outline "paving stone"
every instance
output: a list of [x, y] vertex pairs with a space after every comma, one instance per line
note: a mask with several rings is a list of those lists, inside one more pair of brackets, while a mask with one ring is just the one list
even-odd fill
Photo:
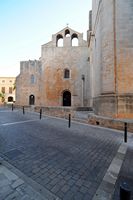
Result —
[[71, 176], [70, 175], [66, 175], [65, 177], [64, 175], [64, 180], [66, 180], [67, 181], [71, 179]]
[[81, 193], [86, 194], [88, 192], [88, 188], [84, 186], [81, 186], [80, 191]]
[[0, 187], [1, 187], [5, 186], [9, 184], [9, 180], [8, 179], [4, 174], [0, 174]]
[[53, 174], [50, 175], [50, 178], [53, 179], [57, 176], [54, 172]]
[[76, 183], [76, 185], [80, 187], [81, 186], [82, 186], [84, 182], [83, 181], [79, 179]]
[[6, 195], [6, 200], [17, 200], [21, 198], [21, 196], [17, 191], [13, 191], [13, 193], [12, 193], [7, 196]]
[[71, 187], [70, 189], [73, 193], [74, 194], [78, 193], [76, 192], [79, 191], [79, 187], [75, 185]]
[[[43, 180], [44, 184], [46, 184], [50, 183], [50, 180], [51, 179], [47, 178]], [[40, 180], [40, 178], [37, 179]], [[37, 180], [36, 178], [35, 180]]]
[[84, 199], [84, 195], [82, 193], [78, 192], [74, 195], [74, 200], [83, 200]]
[[85, 194], [83, 200], [92, 200], [93, 196], [94, 195], [92, 195], [88, 193], [89, 194]]
[[45, 186], [48, 190], [52, 191], [51, 190], [53, 187], [53, 185], [48, 184]]
[[5, 185], [7, 186], [0, 187], [0, 200], [5, 200], [6, 196], [7, 196], [12, 193], [13, 193], [13, 189], [9, 186], [11, 185]]
[[75, 180], [71, 179], [67, 182], [68, 185], [73, 186], [75, 184]]
[[21, 200], [28, 200], [32, 199], [28, 196], [30, 195], [25, 194], [27, 195], [22, 195], [24, 196], [19, 199]]
[[17, 179], [12, 185], [12, 188], [16, 188], [24, 183], [25, 182], [21, 179]]
[[70, 188], [70, 186], [68, 185], [64, 185], [61, 189], [62, 192], [66, 193]]
[[59, 185], [55, 185], [51, 190], [53, 193], [57, 193], [60, 189], [60, 186]]
[[58, 184], [63, 187], [63, 185], [67, 182], [63, 179], [62, 178]]
[[67, 192], [63, 198], [63, 200], [69, 200], [67, 199], [72, 200], [73, 200], [74, 196], [73, 192], [69, 190], [68, 192], [67, 190]]
[[24, 191], [21, 191], [23, 190], [19, 187], [17, 188], [16, 189], [16, 190], [19, 194], [23, 196], [24, 195]]
[[59, 198], [64, 199], [62, 198], [66, 195], [60, 190], [56, 192], [56, 194]]
[[58, 181], [57, 179], [53, 179], [53, 180], [49, 182], [49, 184], [54, 186], [55, 185], [59, 182]]
[[14, 181], [18, 179], [18, 175], [17, 177], [15, 174], [8, 170], [6, 170], [5, 174], [7, 178], [11, 181]]

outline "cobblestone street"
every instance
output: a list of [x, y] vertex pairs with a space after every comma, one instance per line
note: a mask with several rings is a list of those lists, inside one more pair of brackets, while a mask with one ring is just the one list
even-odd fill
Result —
[[39, 115], [32, 113], [25, 113], [24, 116], [20, 110], [9, 111], [11, 110], [1, 110], [0, 117], [0, 156], [8, 163], [15, 167], [27, 177], [43, 187], [50, 194], [48, 199], [56, 199], [56, 198], [69, 200], [73, 199], [78, 200], [91, 200], [95, 194], [105, 174], [123, 141], [123, 136], [121, 132], [81, 124], [72, 121], [72, 125], [69, 129], [67, 120], [45, 117], [40, 120]]

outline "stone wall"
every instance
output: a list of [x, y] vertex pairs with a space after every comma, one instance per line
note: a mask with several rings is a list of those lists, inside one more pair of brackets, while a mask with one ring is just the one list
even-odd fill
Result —
[[35, 99], [35, 104], [37, 105], [41, 103], [41, 83], [41, 75], [42, 71], [41, 66], [41, 62], [36, 60], [31, 60], [27, 61], [22, 61], [20, 64], [20, 74], [17, 76], [16, 81], [16, 104], [19, 105], [29, 105], [29, 99], [30, 95], [34, 95]]
[[106, 116], [115, 118], [132, 119], [133, 117], [133, 95], [129, 94], [125, 94], [127, 95], [118, 95], [120, 96], [112, 95], [102, 95], [98, 97], [95, 97], [93, 101], [94, 109], [95, 114], [101, 116]]
[[94, 111], [96, 115], [103, 116], [114, 117], [114, 118], [116, 117], [117, 107], [116, 109], [117, 102], [116, 104], [117, 98], [117, 97], [113, 95], [100, 95], [102, 96], [95, 97], [93, 100]]
[[133, 103], [132, 99], [133, 93], [133, 40], [133, 4], [132, 0], [107, 0], [93, 0], [92, 17], [92, 33], [90, 45], [91, 54], [90, 58], [92, 78], [92, 91], [94, 109], [95, 113], [104, 116], [109, 116], [119, 118], [133, 118]]
[[[66, 107], [41, 107], [42, 111], [42, 114], [50, 116], [52, 116], [68, 119], [69, 117], [69, 115], [70, 113], [72, 118], [74, 115], [74, 110], [70, 108]], [[40, 112], [40, 107], [35, 107], [35, 109], [33, 109], [37, 112]]]
[[95, 97], [99, 95], [104, 94], [114, 93], [114, 44], [113, 13], [113, 1], [111, 0], [107, 1], [103, 1], [97, 0], [98, 1], [93, 1], [92, 14], [92, 28], [91, 47], [91, 67], [93, 71], [93, 75], [92, 73], [93, 79], [93, 96]]
[[121, 0], [117, 0], [116, 3], [116, 46], [117, 52], [116, 56], [117, 62], [117, 87], [118, 93], [125, 94], [133, 94], [133, 1], [131, 0], [125, 0], [127, 1]]
[[[62, 118], [69, 119], [69, 114], [71, 114], [71, 117], [73, 121], [77, 121], [83, 123], [95, 125], [102, 127], [105, 127], [123, 131], [123, 135], [124, 133], [125, 122], [127, 122], [127, 131], [129, 132], [133, 132], [133, 120], [127, 120], [115, 119], [110, 117], [106, 117], [95, 115], [92, 113], [90, 108], [88, 107], [85, 109], [84, 108], [80, 107], [75, 108], [67, 107], [49, 107], [31, 106], [24, 106], [25, 113], [25, 115], [27, 111], [40, 113], [40, 108], [42, 111], [42, 115], [46, 115], [56, 117]], [[15, 105], [14, 109], [17, 108], [21, 109], [23, 113], [23, 107], [21, 106]], [[84, 115], [83, 112], [85, 110], [86, 110], [85, 115], [85, 117], [82, 116]], [[88, 117], [86, 117], [86, 113], [88, 110]], [[78, 114], [79, 117], [77, 117], [77, 112]], [[81, 116], [80, 114], [81, 111]]]
[[119, 95], [118, 100], [118, 113], [117, 117], [119, 118], [123, 118], [127, 119], [129, 118], [133, 119], [133, 94], [127, 94], [125, 95]]
[[133, 119], [132, 121], [126, 120], [125, 121], [123, 120], [111, 118], [104, 117], [93, 115], [95, 116], [91, 116], [88, 120], [88, 123], [93, 125], [97, 125], [97, 126], [110, 128], [119, 130], [123, 131], [123, 135], [124, 137], [125, 123], [126, 121], [127, 125], [127, 131], [129, 132], [133, 132]]

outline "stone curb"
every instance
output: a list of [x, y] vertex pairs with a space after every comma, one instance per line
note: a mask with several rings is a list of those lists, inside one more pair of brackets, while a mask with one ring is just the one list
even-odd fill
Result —
[[103, 179], [94, 196], [92, 200], [111, 200], [113, 196], [115, 187], [115, 184], [117, 180], [122, 164], [124, 160], [124, 158], [126, 154], [128, 146], [128, 144], [124, 143], [122, 143], [119, 148], [116, 154], [116, 155], [112, 161]]

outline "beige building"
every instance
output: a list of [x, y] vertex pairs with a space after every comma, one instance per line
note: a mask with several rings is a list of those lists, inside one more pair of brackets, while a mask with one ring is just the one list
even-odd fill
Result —
[[0, 77], [0, 93], [1, 95], [0, 100], [0, 104], [5, 103], [11, 103], [15, 102], [15, 88], [14, 90], [15, 86], [15, 82], [16, 78], [14, 77]]
[[125, 118], [133, 118], [133, 0], [93, 0], [92, 11], [92, 17], [90, 21], [90, 31], [89, 44], [90, 52], [91, 72], [91, 76], [93, 105], [95, 113], [99, 115], [103, 115], [107, 116]]
[[70, 106], [74, 107], [87, 106], [89, 105], [90, 97], [89, 69], [89, 65], [88, 58], [89, 53], [87, 41], [83, 40], [83, 34], [73, 30], [69, 27], [65, 27], [65, 28], [57, 33], [52, 35], [52, 40], [46, 44], [42, 45], [41, 50], [41, 57], [39, 61], [24, 61], [20, 63], [20, 73], [16, 81], [16, 103], [20, 105], [25, 105], [48, 106]]

